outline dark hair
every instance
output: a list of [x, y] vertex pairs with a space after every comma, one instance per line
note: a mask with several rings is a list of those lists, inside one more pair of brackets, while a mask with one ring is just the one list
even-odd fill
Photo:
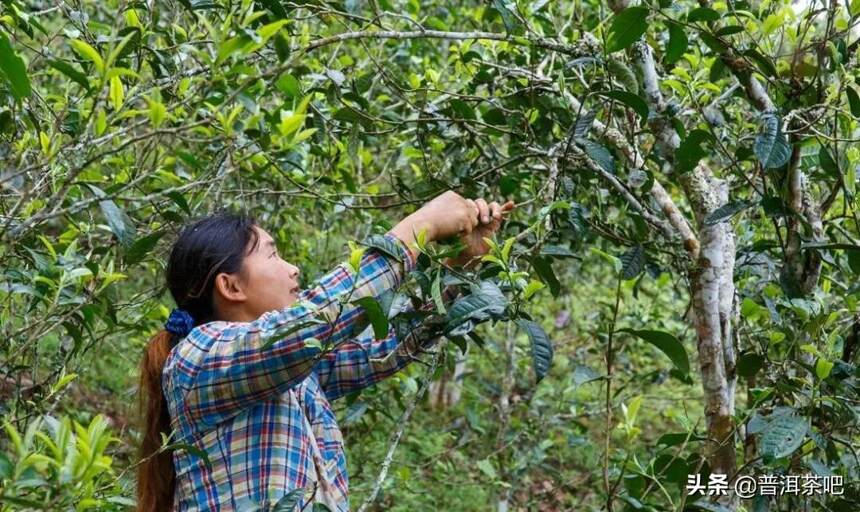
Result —
[[[185, 224], [172, 247], [166, 271], [167, 286], [177, 306], [192, 315], [195, 326], [217, 320], [213, 302], [214, 277], [220, 272], [231, 273], [238, 272], [247, 253], [254, 250], [259, 242], [258, 232], [252, 228], [256, 221], [248, 214], [223, 211]], [[178, 336], [162, 329], [149, 342], [143, 353], [140, 369], [140, 411], [144, 419], [140, 455], [144, 459], [138, 467], [138, 510], [144, 512], [160, 512], [172, 509], [176, 484], [172, 453], [168, 450], [157, 453], [162, 445], [161, 434], [170, 435], [170, 419], [166, 400], [163, 394], [161, 377], [166, 360], [173, 346], [179, 341]]]

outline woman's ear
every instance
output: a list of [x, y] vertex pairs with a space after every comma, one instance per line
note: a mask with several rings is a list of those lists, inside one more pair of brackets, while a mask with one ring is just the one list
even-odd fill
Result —
[[219, 273], [215, 278], [214, 285], [214, 290], [223, 299], [228, 302], [243, 302], [248, 299], [238, 274]]

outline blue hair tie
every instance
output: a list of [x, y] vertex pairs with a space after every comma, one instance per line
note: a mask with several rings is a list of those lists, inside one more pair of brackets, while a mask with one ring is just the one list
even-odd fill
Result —
[[177, 335], [181, 338], [186, 336], [190, 333], [194, 326], [194, 321], [192, 316], [186, 311], [175, 307], [171, 312], [169, 317], [165, 325], [165, 329], [170, 332]]

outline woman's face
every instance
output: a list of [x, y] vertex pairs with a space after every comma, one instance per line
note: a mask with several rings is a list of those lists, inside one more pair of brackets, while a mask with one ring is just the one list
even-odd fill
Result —
[[253, 226], [259, 237], [258, 244], [246, 255], [236, 280], [235, 285], [240, 293], [227, 302], [227, 308], [233, 308], [235, 313], [229, 316], [250, 320], [254, 319], [269, 311], [280, 309], [290, 306], [297, 300], [300, 289], [300, 271], [296, 266], [283, 260], [278, 253], [274, 240], [267, 232], [257, 226]]

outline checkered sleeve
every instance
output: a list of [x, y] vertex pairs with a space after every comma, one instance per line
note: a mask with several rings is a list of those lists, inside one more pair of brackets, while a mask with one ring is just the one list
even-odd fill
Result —
[[182, 363], [187, 373], [192, 375], [184, 400], [188, 416], [193, 422], [210, 426], [218, 424], [257, 402], [283, 392], [304, 380], [312, 371], [320, 356], [320, 344], [311, 339], [326, 343], [336, 343], [348, 337], [363, 309], [350, 301], [367, 296], [379, 297], [386, 290], [399, 287], [406, 275], [415, 265], [414, 257], [402, 241], [390, 234], [384, 235], [399, 243], [404, 252], [403, 263], [370, 247], [362, 256], [357, 273], [352, 272], [344, 262], [318, 280], [315, 286], [300, 294], [299, 300], [289, 307], [268, 312], [233, 335], [229, 335], [230, 329], [225, 330], [226, 335], [212, 337]]
[[[316, 369], [322, 387], [327, 397], [331, 401], [341, 397], [348, 393], [365, 388], [394, 374], [415, 360], [422, 351], [435, 345], [441, 337], [419, 340], [414, 331], [421, 322], [420, 316], [408, 319], [408, 326], [404, 331], [409, 333], [399, 339], [394, 326], [390, 325], [386, 337], [376, 340], [371, 325], [355, 338], [347, 341], [322, 357]], [[442, 292], [442, 301], [448, 304], [459, 294], [455, 286], [448, 286]], [[418, 308], [423, 311], [430, 311], [434, 306], [433, 302], [428, 302]], [[403, 311], [414, 310], [410, 303]]]

